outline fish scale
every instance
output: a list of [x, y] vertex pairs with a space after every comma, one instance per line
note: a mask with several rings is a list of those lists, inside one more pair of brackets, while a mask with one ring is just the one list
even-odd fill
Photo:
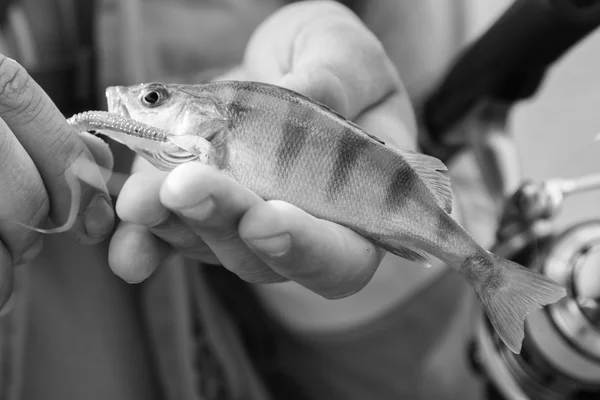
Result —
[[[207, 141], [214, 150], [216, 168], [266, 200], [274, 199], [287, 201], [316, 216], [353, 229], [387, 251], [412, 261], [427, 263], [427, 255], [433, 255], [461, 273], [474, 290], [499, 337], [513, 352], [520, 353], [524, 332], [524, 319], [533, 310], [555, 302], [566, 295], [565, 289], [546, 277], [483, 249], [450, 215], [452, 208], [452, 190], [446, 167], [440, 160], [416, 152], [393, 148], [334, 111], [298, 93], [277, 86], [257, 82], [223, 81], [196, 85], [151, 83], [107, 88], [109, 111], [169, 132], [168, 140], [193, 155]], [[183, 160], [161, 165], [161, 158], [155, 156], [151, 147], [143, 149], [130, 144], [131, 149], [167, 170]], [[133, 129], [129, 135], [140, 142]]]

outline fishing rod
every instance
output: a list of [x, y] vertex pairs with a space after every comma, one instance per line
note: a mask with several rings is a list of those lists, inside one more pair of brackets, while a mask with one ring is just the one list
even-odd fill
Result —
[[495, 199], [499, 222], [493, 252], [542, 273], [564, 286], [569, 294], [565, 298], [530, 315], [525, 324], [526, 333], [521, 354], [514, 354], [502, 344], [482, 311], [478, 313], [474, 326], [472, 344], [467, 351], [474, 369], [485, 383], [485, 398], [489, 400], [577, 400], [600, 399], [600, 286], [600, 279], [588, 279], [600, 276], [600, 219], [582, 221], [557, 232], [552, 223], [568, 199], [600, 188], [600, 173], [571, 179], [550, 179], [540, 182], [523, 179], [520, 173], [518, 156], [507, 127], [508, 116], [516, 103], [534, 96], [541, 85], [547, 72], [556, 61], [600, 26], [600, 0], [517, 0], [501, 15], [489, 29], [459, 55], [452, 67], [419, 110], [422, 125], [421, 146], [424, 151], [449, 163], [466, 148], [472, 150], [491, 197]]

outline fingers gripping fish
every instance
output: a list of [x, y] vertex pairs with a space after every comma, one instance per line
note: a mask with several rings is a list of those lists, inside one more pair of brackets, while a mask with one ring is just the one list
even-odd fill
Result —
[[[317, 217], [341, 224], [368, 238], [386, 251], [412, 261], [427, 263], [427, 254], [437, 257], [462, 274], [476, 292], [492, 324], [502, 339], [513, 352], [520, 352], [524, 331], [524, 320], [531, 311], [557, 301], [565, 295], [565, 290], [546, 277], [495, 255], [482, 248], [450, 215], [452, 208], [452, 189], [445, 165], [438, 159], [412, 151], [394, 149], [332, 110], [297, 93], [275, 86], [254, 82], [223, 81], [197, 85], [162, 84], [157, 83], [107, 88], [107, 95], [110, 113], [134, 120], [163, 131], [149, 139], [131, 130], [114, 136], [162, 170], [170, 170], [180, 163], [200, 158], [218, 167], [222, 172], [267, 200], [284, 200], [299, 207]], [[98, 117], [100, 123], [110, 115], [97, 113], [71, 119], [73, 123], [88, 130], [90, 116]]]

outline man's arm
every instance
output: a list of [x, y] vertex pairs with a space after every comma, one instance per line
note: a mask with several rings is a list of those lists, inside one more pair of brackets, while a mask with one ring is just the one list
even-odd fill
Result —
[[465, 44], [468, 28], [469, 13], [468, 0], [459, 0], [441, 3], [435, 0], [424, 0], [417, 2], [406, 0], [381, 0], [376, 2], [363, 2], [363, 6], [357, 4], [357, 13], [383, 44], [389, 57], [399, 70], [401, 77], [414, 105], [418, 106], [440, 78], [456, 54]]

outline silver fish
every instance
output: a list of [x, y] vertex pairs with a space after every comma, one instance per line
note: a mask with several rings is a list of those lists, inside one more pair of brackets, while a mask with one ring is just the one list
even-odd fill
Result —
[[[222, 172], [267, 200], [274, 199], [287, 201], [318, 217], [341, 224], [368, 238], [386, 251], [412, 261], [428, 263], [428, 254], [437, 257], [462, 274], [476, 292], [492, 324], [505, 344], [514, 352], [519, 354], [524, 336], [524, 320], [531, 311], [557, 301], [566, 294], [565, 289], [542, 275], [495, 255], [481, 247], [450, 215], [452, 208], [452, 189], [445, 165], [437, 159], [420, 153], [392, 148], [334, 111], [300, 94], [275, 86], [256, 82], [223, 81], [197, 85], [151, 83], [107, 88], [109, 111], [164, 130], [172, 143], [193, 156], [200, 137], [214, 147], [214, 163]], [[140, 150], [139, 146], [130, 146], [160, 169], [173, 169], [174, 161], [165, 162], [165, 151]]]

